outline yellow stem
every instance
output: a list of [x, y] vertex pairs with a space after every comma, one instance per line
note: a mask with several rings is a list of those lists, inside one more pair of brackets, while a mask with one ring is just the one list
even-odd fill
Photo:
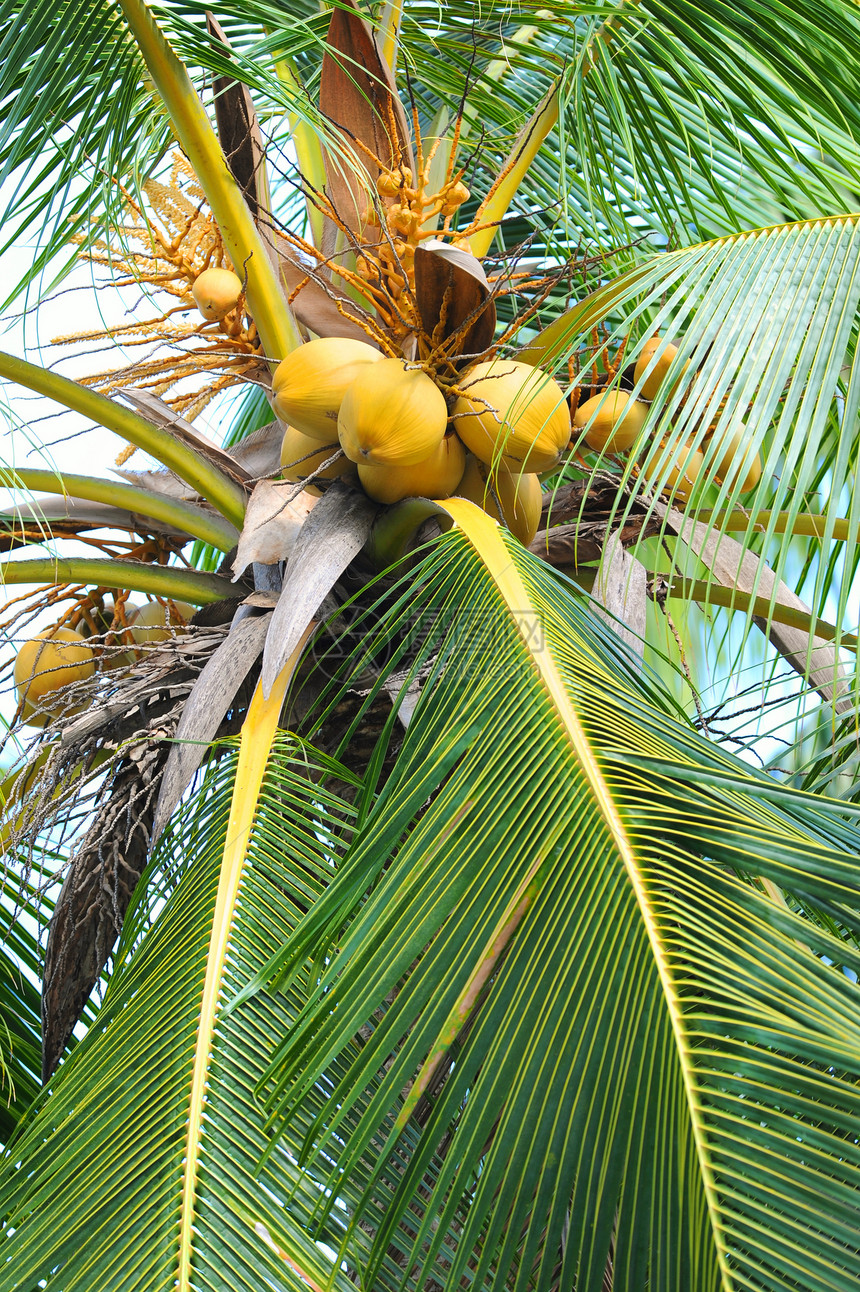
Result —
[[234, 268], [240, 277], [247, 275], [246, 295], [249, 309], [261, 337], [266, 357], [277, 362], [302, 342], [286, 301], [276, 272], [243, 195], [231, 173], [214, 130], [186, 70], [156, 24], [143, 0], [118, 0], [171, 121], [175, 133], [203, 188]]
[[175, 527], [227, 553], [238, 542], [239, 532], [236, 527], [192, 504], [124, 483], [84, 476], [27, 468], [0, 468], [0, 483], [11, 489], [42, 490], [49, 493], [99, 502], [137, 514], [137, 531], [141, 516], [150, 517]]
[[148, 452], [198, 492], [239, 529], [243, 526], [246, 501], [245, 492], [238, 484], [198, 452], [130, 410], [76, 382], [11, 355], [0, 351], [0, 377], [18, 383], [79, 413]]
[[497, 225], [504, 217], [520, 183], [529, 169], [545, 139], [558, 120], [560, 87], [557, 82], [543, 99], [530, 120], [520, 133], [507, 160], [470, 226], [457, 238], [468, 243], [473, 255], [480, 258], [486, 254], [498, 230]]
[[67, 558], [51, 556], [37, 559], [13, 560], [0, 564], [0, 587], [6, 584], [81, 583], [143, 592], [200, 605], [214, 603], [237, 595], [236, 585], [217, 575], [129, 560], [103, 559], [84, 557]]
[[377, 38], [381, 54], [393, 74], [396, 70], [396, 66], [399, 35], [402, 18], [403, 0], [387, 0], [380, 22]]
[[286, 691], [307, 639], [316, 625], [312, 622], [276, 680], [268, 700], [263, 698], [262, 683], [257, 686], [241, 730], [239, 756], [213, 917], [193, 1063], [183, 1168], [182, 1194], [179, 1227], [179, 1262], [177, 1292], [190, 1292], [191, 1287], [194, 1226], [207, 1080], [222, 989], [224, 969], [239, 890], [244, 872], [247, 850], [260, 792]]
[[[292, 141], [295, 148], [298, 167], [301, 176], [313, 189], [318, 196], [322, 194], [326, 184], [325, 161], [321, 142], [319, 136], [309, 123], [295, 111], [289, 111], [289, 122]], [[275, 69], [280, 81], [293, 97], [305, 94], [303, 83], [292, 60], [284, 58], [275, 61]], [[306, 203], [312, 243], [319, 249], [322, 245], [324, 215], [315, 204], [311, 194], [306, 194]]]

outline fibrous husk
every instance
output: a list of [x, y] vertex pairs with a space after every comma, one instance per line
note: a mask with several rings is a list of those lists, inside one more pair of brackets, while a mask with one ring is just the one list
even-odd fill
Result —
[[264, 614], [245, 618], [233, 624], [228, 634], [208, 660], [183, 708], [163, 774], [152, 827], [152, 838], [154, 844], [208, 752], [210, 745], [252, 668], [261, 655], [271, 616]]
[[308, 626], [334, 585], [367, 541], [378, 507], [362, 494], [350, 488], [344, 481], [336, 481], [329, 488], [304, 525], [288, 562], [282, 591], [275, 609], [264, 652], [262, 676], [264, 695], [268, 695], [282, 668], [301, 640]]
[[321, 112], [330, 124], [337, 146], [325, 149], [328, 195], [340, 219], [360, 247], [365, 241], [365, 216], [376, 193], [376, 180], [379, 169], [368, 153], [387, 171], [405, 165], [415, 174], [408, 123], [389, 68], [381, 57], [372, 30], [359, 13], [352, 0], [342, 0], [332, 10], [321, 71], [319, 104]]
[[555, 381], [538, 368], [517, 361], [497, 359], [470, 368], [457, 386], [458, 396], [452, 415], [454, 429], [474, 455], [491, 466], [501, 458], [511, 470], [532, 473], [550, 470], [556, 466], [570, 439], [570, 416], [564, 393]]
[[49, 1080], [114, 946], [133, 890], [146, 862], [152, 817], [161, 777], [182, 707], [202, 666], [223, 639], [223, 630], [198, 630], [149, 652], [117, 681], [98, 673], [85, 686], [91, 688], [91, 704], [82, 715], [64, 724], [44, 758], [45, 745], [31, 756], [31, 771], [23, 770], [28, 790], [19, 815], [8, 827], [10, 848], [26, 866], [30, 850], [47, 834], [56, 848], [88, 818], [88, 829], [72, 854], [49, 931], [43, 987], [43, 1080]]
[[336, 436], [339, 411], [348, 389], [364, 369], [383, 360], [382, 354], [366, 342], [336, 337], [315, 339], [297, 348], [278, 365], [273, 377], [274, 409], [283, 424], [294, 426], [304, 434], [327, 444]]
[[[415, 295], [422, 326], [429, 343], [435, 351], [442, 346], [454, 361], [460, 356], [474, 357], [483, 354], [492, 341], [496, 323], [496, 309], [490, 295], [490, 287], [480, 261], [462, 248], [433, 239], [427, 241], [415, 248]], [[445, 345], [449, 338], [456, 338], [456, 344], [449, 347]]]
[[246, 510], [244, 523], [233, 565], [234, 582], [238, 580], [249, 566], [256, 563], [265, 566], [274, 565], [287, 559], [294, 548], [300, 529], [318, 499], [304, 491], [295, 496], [297, 486], [263, 479], [256, 486]]
[[442, 392], [425, 372], [396, 358], [389, 358], [361, 370], [344, 395], [338, 419], [338, 432], [341, 444], [348, 457], [356, 463], [396, 466], [410, 466], [427, 459], [437, 450], [445, 433], [447, 418], [447, 406]]
[[[242, 191], [248, 206], [255, 218], [269, 205], [265, 171], [265, 153], [259, 124], [248, 87], [236, 78], [213, 76], [213, 99], [219, 139], [230, 170]], [[206, 13], [208, 32], [230, 52], [231, 47], [224, 31], [211, 13]]]

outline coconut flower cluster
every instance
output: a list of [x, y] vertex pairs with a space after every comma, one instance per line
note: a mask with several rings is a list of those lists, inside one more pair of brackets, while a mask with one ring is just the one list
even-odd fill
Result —
[[431, 376], [421, 364], [385, 355], [362, 341], [321, 337], [304, 344], [280, 363], [273, 377], [274, 409], [285, 427], [281, 458], [285, 477], [296, 482], [350, 475], [375, 500], [389, 505], [412, 495], [440, 500], [456, 494], [469, 498], [507, 525], [526, 544], [537, 531], [541, 505], [539, 474], [556, 468], [570, 442], [570, 416], [565, 394], [558, 384], [539, 369], [520, 362], [498, 358], [474, 364], [447, 385]]

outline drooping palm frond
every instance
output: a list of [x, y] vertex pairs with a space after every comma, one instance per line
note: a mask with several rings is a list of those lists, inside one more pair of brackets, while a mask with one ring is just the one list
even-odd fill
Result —
[[[634, 361], [652, 332], [676, 337], [678, 358], [624, 464], [619, 480], [636, 485], [633, 496], [645, 491], [678, 499], [681, 486], [670, 478], [678, 462], [700, 449], [705, 458], [690, 502], [679, 501], [690, 521], [677, 520], [682, 539], [673, 548], [679, 571], [697, 579], [711, 580], [715, 554], [729, 558], [729, 533], [741, 531], [739, 552], [759, 553], [769, 561], [777, 579], [785, 579], [822, 608], [825, 591], [841, 632], [855, 629], [851, 604], [860, 503], [854, 483], [858, 445], [858, 384], [856, 367], [858, 222], [854, 215], [739, 234], [654, 258], [605, 287], [547, 327], [521, 355], [550, 368], [588, 340], [596, 320], [607, 319], [607, 353], [629, 337], [625, 358]], [[735, 433], [743, 434], [734, 475], [719, 480], [721, 451]], [[759, 455], [763, 470], [754, 492], [740, 493], [747, 466]], [[745, 596], [763, 591], [776, 604], [761, 567]], [[619, 504], [618, 525], [629, 515], [633, 498]], [[754, 612], [747, 598], [733, 601], [751, 620]], [[814, 636], [816, 612], [812, 609], [810, 625]]]
[[0, 1141], [5, 1145], [11, 1137], [20, 1118], [32, 1103], [39, 1091], [41, 1037], [40, 992], [37, 984], [41, 968], [39, 938], [50, 912], [50, 905], [35, 885], [25, 883], [7, 866], [0, 897], [0, 1036]]
[[[792, 793], [700, 739], [565, 583], [494, 530], [468, 503], [450, 507], [465, 532], [450, 534], [380, 627], [381, 638], [396, 642], [410, 620], [425, 644], [430, 675], [393, 772], [356, 834], [332, 884], [255, 984], [301, 982], [307, 956], [315, 957], [317, 983], [261, 1083], [276, 1134], [290, 1143], [309, 1106], [318, 1108], [304, 1145], [308, 1163], [330, 1156], [332, 1168], [320, 1217], [348, 1211], [352, 1235], [377, 1230], [362, 1284], [377, 1289], [474, 1286], [500, 1288], [598, 1287], [611, 1260], [619, 1287], [749, 1288], [852, 1288], [860, 1272], [854, 1229], [857, 1152], [851, 1128], [860, 1110], [855, 986], [841, 971], [859, 963], [856, 951], [770, 897], [760, 884], [793, 889], [857, 929], [856, 825], [841, 805]], [[368, 1041], [352, 1060], [346, 1050], [360, 1028]], [[365, 1194], [354, 1212], [349, 1198], [361, 1182]]]
[[[355, 812], [320, 781], [328, 775], [352, 784], [349, 772], [281, 734], [259, 795], [231, 753], [210, 768], [201, 790], [176, 818], [135, 897], [105, 1001], [89, 1034], [63, 1065], [15, 1139], [2, 1171], [3, 1212], [8, 1222], [0, 1267], [0, 1287], [44, 1279], [53, 1288], [158, 1288], [200, 1286], [206, 1283], [251, 1289], [263, 1278], [282, 1288], [321, 1287], [329, 1275], [329, 1261], [307, 1236], [308, 1218], [319, 1198], [319, 1186], [296, 1167], [290, 1152], [276, 1152], [260, 1173], [257, 1166], [267, 1144], [253, 1091], [273, 1038], [285, 1033], [302, 1001], [302, 993], [277, 994], [219, 1019], [219, 992], [231, 995], [258, 971], [326, 885]], [[225, 896], [221, 862], [232, 847], [239, 891]], [[255, 717], [247, 757], [266, 760], [267, 743]], [[215, 929], [225, 933], [223, 966], [209, 953]], [[251, 833], [245, 849], [239, 813]], [[63, 1211], [63, 1225], [51, 1219], [55, 1206]], [[211, 985], [200, 1012], [204, 983]], [[281, 701], [272, 699], [275, 721]], [[338, 1223], [327, 1241], [337, 1242]]]

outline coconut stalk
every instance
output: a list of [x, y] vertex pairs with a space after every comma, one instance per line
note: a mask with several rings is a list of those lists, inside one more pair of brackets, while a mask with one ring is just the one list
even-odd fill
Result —
[[396, 67], [399, 37], [403, 8], [403, 0], [387, 0], [380, 19], [377, 40], [381, 55], [391, 70], [392, 74], [396, 71]]
[[186, 601], [200, 606], [239, 596], [236, 585], [216, 575], [135, 561], [80, 557], [70, 558], [60, 556], [10, 561], [0, 564], [0, 584], [60, 584], [79, 583], [135, 591], [169, 599]]
[[[299, 172], [311, 192], [306, 193], [306, 207], [312, 240], [315, 246], [321, 247], [325, 220], [323, 213], [315, 204], [313, 193], [322, 194], [326, 185], [325, 163], [322, 145], [318, 134], [296, 111], [290, 111], [288, 117], [292, 142], [295, 148]], [[292, 99], [307, 92], [291, 59], [283, 58], [275, 61], [275, 72]]]
[[[757, 511], [755, 516], [754, 525], [756, 532], [764, 532], [769, 525], [772, 533], [784, 533], [823, 538], [828, 523], [834, 540], [856, 543], [858, 539], [858, 525], [845, 518], [832, 519], [820, 514], [801, 514], [794, 517], [788, 512]], [[750, 526], [750, 515], [742, 510], [727, 512], [703, 510], [696, 512], [696, 520], [711, 527], [717, 527], [722, 530], [744, 531]]]
[[243, 489], [199, 453], [130, 410], [78, 383], [11, 355], [0, 351], [0, 376], [22, 385], [79, 413], [147, 452], [191, 486], [238, 528], [242, 527], [247, 497]]
[[478, 227], [475, 233], [469, 234], [467, 229], [464, 235], [474, 255], [479, 258], [487, 253], [498, 231], [498, 225], [504, 217], [520, 184], [548, 135], [558, 120], [560, 92], [560, 83], [556, 81], [541, 101], [533, 115], [518, 136], [510, 153], [490, 191], [480, 206], [473, 222]]
[[104, 503], [164, 522], [224, 552], [229, 551], [239, 539], [236, 527], [194, 505], [127, 484], [75, 474], [60, 474], [47, 470], [22, 468], [0, 471], [0, 479], [5, 487], [26, 489]]
[[302, 342], [275, 270], [244, 197], [229, 168], [212, 125], [187, 72], [162, 33], [143, 0], [120, 0], [120, 5], [170, 119], [175, 134], [201, 184], [238, 277], [246, 279], [246, 298], [267, 358], [277, 362]]

